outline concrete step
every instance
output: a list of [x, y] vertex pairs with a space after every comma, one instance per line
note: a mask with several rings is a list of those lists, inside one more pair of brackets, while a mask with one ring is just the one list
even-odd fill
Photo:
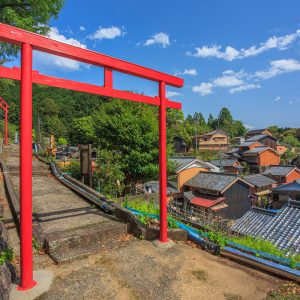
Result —
[[109, 221], [107, 222], [99, 223], [75, 229], [69, 230], [47, 235], [45, 241], [45, 245], [46, 251], [53, 260], [57, 263], [87, 256], [100, 248], [109, 240], [117, 240], [122, 235], [127, 233], [127, 224], [115, 221]]
[[64, 251], [60, 251], [48, 253], [48, 254], [54, 262], [54, 263], [58, 264], [62, 264], [73, 261], [79, 260], [87, 257], [90, 255], [95, 254], [100, 252], [109, 251], [116, 248], [117, 247], [119, 247], [123, 244], [118, 240], [118, 236], [113, 238], [109, 238], [105, 241], [100, 243], [100, 242], [95, 244], [76, 248]]

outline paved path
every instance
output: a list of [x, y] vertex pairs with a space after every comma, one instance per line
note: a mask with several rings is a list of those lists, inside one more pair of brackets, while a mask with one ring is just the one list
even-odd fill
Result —
[[[81, 237], [87, 235], [87, 231], [91, 231], [91, 235], [95, 235], [92, 232], [110, 228], [113, 230], [117, 228], [118, 233], [123, 230], [124, 234], [124, 226], [120, 229], [120, 223], [110, 216], [105, 214], [85, 200], [80, 196], [59, 182], [51, 173], [47, 165], [34, 158], [33, 159], [33, 213], [35, 224], [34, 229], [34, 233], [39, 233], [41, 242], [49, 237], [52, 240], [58, 237], [62, 240], [66, 237], [70, 238], [70, 235], [76, 235]], [[18, 149], [16, 146], [12, 146], [8, 156], [4, 159], [4, 163], [8, 170], [10, 180], [13, 188], [18, 196], [19, 194], [19, 162]], [[93, 240], [85, 238], [84, 243], [91, 244], [99, 242], [99, 240]], [[64, 250], [67, 250], [72, 242], [70, 241], [68, 245], [64, 245]], [[78, 246], [85, 246], [80, 244], [78, 240]], [[57, 241], [55, 245], [57, 249]]]

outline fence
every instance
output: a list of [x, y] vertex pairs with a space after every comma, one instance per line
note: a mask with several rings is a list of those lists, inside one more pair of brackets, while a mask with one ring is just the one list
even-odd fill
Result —
[[234, 221], [226, 219], [219, 216], [215, 216], [212, 214], [204, 211], [199, 208], [194, 207], [190, 205], [183, 205], [183, 203], [177, 199], [174, 199], [169, 202], [168, 207], [168, 211], [169, 215], [176, 219], [180, 220], [184, 222], [190, 223], [202, 229], [205, 229], [217, 232], [224, 232], [231, 235], [232, 234], [231, 227]]

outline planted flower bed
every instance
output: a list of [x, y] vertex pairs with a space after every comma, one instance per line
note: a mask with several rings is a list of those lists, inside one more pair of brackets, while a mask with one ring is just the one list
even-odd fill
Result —
[[[158, 239], [160, 234], [159, 219], [159, 209], [154, 201], [145, 201], [143, 198], [130, 201], [125, 200], [122, 205], [115, 203], [114, 205], [116, 209], [116, 216], [120, 219], [128, 223], [129, 223], [129, 231], [139, 238], [147, 240], [153, 240]], [[168, 237], [173, 240], [180, 240], [182, 241], [187, 240], [187, 232], [179, 228], [175, 220], [171, 218], [168, 218]]]

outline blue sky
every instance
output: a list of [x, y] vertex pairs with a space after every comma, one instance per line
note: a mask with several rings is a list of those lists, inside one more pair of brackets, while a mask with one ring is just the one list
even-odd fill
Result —
[[[277, 0], [267, 1], [239, 1], [235, 0], [185, 1], [139, 1], [135, 0], [121, 1], [93, 1], [67, 0], [57, 20], [51, 21], [50, 37], [79, 46], [84, 47], [165, 72], [181, 76], [186, 81], [183, 89], [168, 88], [170, 98], [182, 102], [185, 115], [200, 110], [206, 118], [210, 112], [216, 115], [223, 106], [228, 107], [235, 118], [242, 120], [247, 126], [258, 128], [275, 124], [282, 126], [300, 127], [300, 2], [296, 0], [281, 1]], [[98, 84], [102, 84], [103, 77], [101, 69], [58, 58], [36, 53], [34, 57], [34, 67], [47, 74]], [[139, 91], [151, 95], [157, 94], [156, 84], [122, 75], [116, 74], [116, 88]]]

